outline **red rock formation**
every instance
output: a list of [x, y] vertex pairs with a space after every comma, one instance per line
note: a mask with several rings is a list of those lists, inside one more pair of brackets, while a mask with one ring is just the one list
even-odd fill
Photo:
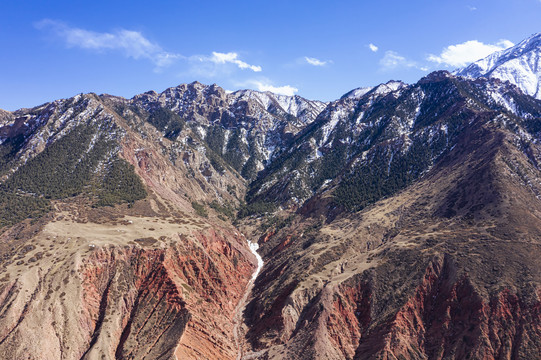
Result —
[[267, 233], [262, 236], [261, 237], [258, 242], [261, 243], [266, 243], [271, 237], [275, 235], [276, 231], [274, 229], [272, 230], [271, 230]]
[[[181, 358], [236, 359], [237, 345], [233, 329], [233, 320], [236, 308], [244, 292], [255, 266], [253, 257], [246, 247], [244, 238], [224, 228], [195, 231], [191, 236], [180, 236], [159, 247], [141, 247], [132, 243], [91, 247], [87, 256], [60, 256], [43, 270], [34, 268], [25, 279], [11, 281], [0, 288], [0, 304], [2, 324], [0, 328], [0, 357], [25, 358], [28, 352], [35, 354], [29, 357], [35, 359], [77, 358], [86, 359], [102, 358], [111, 359], [172, 358], [175, 354]], [[30, 332], [34, 334], [32, 342], [24, 335]], [[36, 318], [41, 326], [36, 327]]]
[[381, 318], [372, 317], [375, 299], [369, 283], [360, 281], [340, 287], [334, 297], [333, 308], [326, 322], [332, 343], [347, 359], [450, 359], [532, 359], [541, 357], [541, 305], [539, 291], [532, 300], [528, 300], [509, 289], [504, 289], [487, 299], [472, 285], [467, 275], [458, 276], [456, 271], [447, 260], [439, 258], [430, 264], [415, 291], [397, 311]]
[[282, 251], [291, 245], [293, 235], [288, 235], [280, 244], [271, 251], [272, 254], [275, 255]]
[[164, 263], [165, 250], [146, 250], [132, 247], [128, 248], [102, 249], [95, 251], [81, 269], [82, 284], [81, 301], [84, 319], [90, 319], [89, 327], [91, 336], [89, 345], [83, 356], [92, 354], [93, 348], [98, 341], [103, 341], [100, 337], [102, 326], [112, 308], [119, 307], [123, 310], [120, 317], [121, 333], [108, 347], [116, 347], [114, 354], [118, 358], [140, 358], [144, 356], [156, 357], [161, 354], [172, 352], [184, 330], [190, 316], [179, 290], [170, 277]]
[[110, 303], [123, 309], [122, 330], [115, 352], [115, 357], [128, 358], [152, 357], [175, 350], [178, 344], [177, 354], [186, 355], [195, 353], [209, 358], [224, 359], [235, 358], [236, 352], [232, 331], [232, 320], [235, 308], [242, 295], [253, 268], [223, 235], [212, 230], [194, 235], [199, 243], [184, 238], [173, 247], [157, 250], [145, 250], [136, 248], [99, 250], [86, 262], [82, 271], [83, 281], [82, 304], [91, 322], [88, 327], [92, 335], [89, 348], [93, 346]]

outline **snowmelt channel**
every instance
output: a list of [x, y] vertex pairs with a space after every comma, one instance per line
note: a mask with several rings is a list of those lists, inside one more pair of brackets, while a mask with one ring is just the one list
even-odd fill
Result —
[[262, 268], [264, 263], [262, 257], [256, 252], [259, 248], [259, 244], [256, 242], [252, 242], [248, 239], [248, 244], [251, 251], [257, 259], [257, 268], [254, 272], [252, 276], [251, 282], [253, 283], [257, 277]]

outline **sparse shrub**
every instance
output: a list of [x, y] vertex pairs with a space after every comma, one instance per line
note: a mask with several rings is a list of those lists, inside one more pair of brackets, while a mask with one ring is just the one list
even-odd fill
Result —
[[192, 208], [196, 211], [196, 214], [202, 217], [207, 218], [208, 216], [208, 212], [204, 205], [197, 203], [199, 202], [193, 201], [192, 200], [191, 206], [192, 204]]

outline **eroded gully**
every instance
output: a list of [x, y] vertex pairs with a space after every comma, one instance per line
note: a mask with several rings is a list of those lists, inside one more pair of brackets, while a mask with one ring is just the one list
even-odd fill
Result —
[[256, 252], [259, 248], [258, 243], [247, 240], [250, 250], [257, 260], [257, 267], [252, 275], [252, 277], [247, 286], [243, 295], [236, 308], [233, 322], [234, 324], [234, 333], [235, 341], [237, 348], [237, 360], [241, 360], [244, 354], [243, 341], [241, 340], [246, 330], [243, 327], [244, 323], [243, 318], [243, 314], [249, 294], [251, 293], [254, 283], [262, 268], [264, 263], [262, 257]]

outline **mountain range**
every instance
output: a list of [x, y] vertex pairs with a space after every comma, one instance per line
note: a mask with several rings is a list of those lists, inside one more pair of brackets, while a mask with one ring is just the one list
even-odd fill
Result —
[[354, 89], [331, 103], [249, 90], [228, 92], [216, 85], [184, 84], [158, 93], [151, 91], [129, 99], [105, 94], [84, 94], [0, 115], [0, 358], [26, 359], [536, 359], [541, 355], [541, 95], [539, 89], [541, 33], [454, 72], [436, 71], [409, 85], [395, 80], [374, 87]]

